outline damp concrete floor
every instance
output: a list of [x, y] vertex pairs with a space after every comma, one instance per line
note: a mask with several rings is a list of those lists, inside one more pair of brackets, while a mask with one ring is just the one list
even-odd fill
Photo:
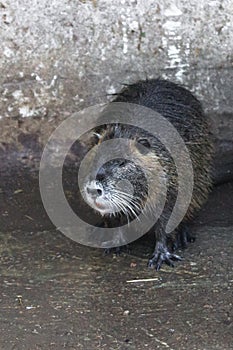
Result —
[[145, 349], [196, 350], [233, 349], [233, 220], [233, 183], [227, 183], [215, 188], [207, 204], [193, 224], [192, 232], [196, 234], [196, 242], [180, 253], [185, 258], [173, 268], [165, 266], [158, 272], [146, 268], [147, 260], [152, 248], [145, 237], [133, 244], [129, 254], [124, 253], [120, 256], [104, 255], [102, 250], [82, 246], [70, 240], [53, 228], [42, 209], [36, 179], [18, 176], [17, 181], [11, 177], [2, 178], [0, 189], [1, 208], [0, 247], [0, 350], [73, 349], [93, 350], [97, 349], [116, 350]]

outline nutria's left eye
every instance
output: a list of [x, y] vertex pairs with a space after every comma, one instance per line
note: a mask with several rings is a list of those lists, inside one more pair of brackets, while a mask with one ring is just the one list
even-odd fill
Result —
[[149, 141], [147, 140], [149, 139], [143, 138], [139, 139], [138, 138], [138, 143], [139, 143], [145, 147], [150, 148], [151, 146]]
[[126, 163], [128, 161], [124, 160], [119, 163], [119, 167], [123, 167]]
[[138, 138], [140, 139], [136, 140], [136, 145], [137, 149], [142, 153], [140, 154], [146, 154], [148, 153], [150, 148], [151, 148], [151, 145], [148, 139], [144, 138]]

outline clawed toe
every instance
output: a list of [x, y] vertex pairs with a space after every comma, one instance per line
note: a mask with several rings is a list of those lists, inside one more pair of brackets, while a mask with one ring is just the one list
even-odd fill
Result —
[[153, 268], [154, 268], [158, 271], [161, 267], [163, 263], [167, 264], [169, 266], [174, 267], [174, 265], [173, 261], [180, 261], [184, 259], [179, 256], [180, 255], [174, 254], [169, 252], [166, 246], [162, 243], [158, 243], [156, 246], [155, 251], [151, 259], [149, 259], [148, 263], [148, 267]]

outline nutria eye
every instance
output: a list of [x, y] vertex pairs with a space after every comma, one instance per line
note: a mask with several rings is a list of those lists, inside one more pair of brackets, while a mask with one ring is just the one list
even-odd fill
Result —
[[119, 167], [123, 167], [126, 163], [128, 161], [124, 160], [119, 163]]
[[149, 141], [147, 141], [149, 140], [145, 138], [141, 138], [135, 141], [138, 141], [136, 142], [136, 146], [141, 153], [143, 154], [147, 154], [149, 152], [149, 148], [151, 148], [151, 145]]
[[145, 147], [150, 148], [151, 146], [148, 140], [144, 138], [140, 138], [142, 139], [138, 139], [138, 142]]

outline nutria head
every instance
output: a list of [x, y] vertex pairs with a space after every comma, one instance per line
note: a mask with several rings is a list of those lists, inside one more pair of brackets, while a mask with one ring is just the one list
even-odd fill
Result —
[[[153, 140], [150, 135], [143, 134], [141, 131], [134, 127], [117, 124], [109, 127], [105, 127], [97, 132], [95, 132], [97, 144], [100, 144], [107, 140], [118, 139], [120, 144], [121, 139], [125, 139], [127, 143], [127, 158], [115, 158], [102, 163], [102, 165], [95, 174], [97, 175], [88, 174], [83, 190], [84, 198], [89, 205], [102, 215], [125, 215], [127, 219], [134, 218], [141, 212], [148, 198], [148, 190], [150, 187], [150, 194], [152, 198], [150, 202], [150, 207], [156, 204], [157, 194], [161, 194], [161, 186], [166, 182], [164, 170], [162, 168], [153, 146]], [[92, 159], [93, 163], [97, 164], [96, 159]], [[104, 159], [104, 153], [100, 156]]]

